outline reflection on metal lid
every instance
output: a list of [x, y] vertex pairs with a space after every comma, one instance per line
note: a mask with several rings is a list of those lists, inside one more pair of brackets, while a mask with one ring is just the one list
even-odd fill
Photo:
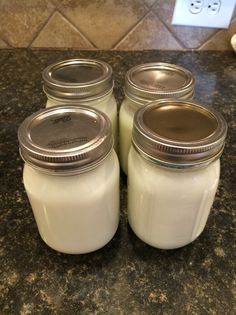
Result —
[[72, 60], [67, 60], [56, 63], [49, 66], [43, 71], [44, 89], [46, 94], [57, 98], [82, 99], [102, 96], [109, 92], [113, 88], [112, 69], [107, 63], [98, 60], [82, 59], [70, 59]]
[[125, 89], [125, 93], [131, 98], [137, 101], [144, 99], [149, 100], [164, 98], [169, 98], [174, 97], [179, 98], [183, 97], [187, 95], [192, 95], [194, 90], [195, 80], [191, 73], [187, 70], [183, 68], [176, 65], [165, 63], [148, 63], [146, 64], [142, 64], [134, 67], [129, 70], [126, 75]]
[[167, 163], [184, 164], [189, 165], [200, 164], [214, 157], [221, 152], [223, 148], [227, 130], [226, 122], [220, 114], [214, 110], [210, 110], [203, 106], [193, 102], [173, 99], [168, 99], [153, 102], [137, 111], [134, 118], [133, 135], [133, 142], [136, 148], [153, 159], [160, 160]]

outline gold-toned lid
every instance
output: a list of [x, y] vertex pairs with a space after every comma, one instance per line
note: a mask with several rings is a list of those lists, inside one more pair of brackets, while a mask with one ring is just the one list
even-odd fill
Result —
[[227, 124], [221, 115], [217, 112], [209, 109], [197, 103], [188, 101], [184, 101], [173, 99], [167, 99], [153, 102], [137, 111], [134, 118], [134, 122], [132, 138], [133, 143], [136, 149], [147, 157], [158, 160], [166, 164], [170, 164], [190, 166], [204, 163], [216, 157], [222, 152], [227, 131]]

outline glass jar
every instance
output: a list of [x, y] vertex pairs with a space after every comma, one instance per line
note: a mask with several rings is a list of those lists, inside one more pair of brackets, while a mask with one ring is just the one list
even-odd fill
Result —
[[71, 104], [89, 106], [102, 111], [108, 116], [112, 123], [112, 128], [114, 139], [114, 147], [117, 152], [117, 104], [113, 92], [113, 87], [114, 85], [112, 77], [112, 70], [111, 66], [104, 62], [96, 60], [84, 59], [71, 59], [52, 64], [43, 70], [43, 76], [44, 84], [43, 88], [48, 99], [46, 107], [65, 104]]
[[68, 105], [48, 108], [35, 113], [26, 119], [19, 128], [18, 135], [21, 156], [25, 162], [23, 173], [23, 181], [34, 215], [40, 235], [47, 245], [60, 252], [74, 254], [87, 253], [99, 249], [111, 240], [117, 229], [119, 221], [119, 165], [117, 156], [113, 148], [113, 140], [110, 120], [104, 113], [89, 107]]
[[128, 218], [130, 226], [138, 237], [149, 245], [163, 249], [171, 249], [181, 247], [195, 240], [203, 231], [216, 193], [220, 172], [220, 158], [224, 145], [227, 129], [226, 123], [220, 114], [195, 103], [178, 100], [161, 100], [150, 104], [135, 113], [132, 137], [132, 145], [129, 153], [128, 166]]
[[175, 98], [184, 99], [192, 99], [194, 92], [195, 79], [189, 71], [176, 65], [164, 63], [149, 63], [136, 66], [132, 68], [127, 72], [125, 80], [125, 86], [124, 90], [125, 94], [125, 98], [121, 106], [119, 116], [119, 121], [120, 161], [122, 169], [126, 175], [127, 171], [128, 154], [131, 143], [131, 137], [133, 122], [133, 118], [136, 111], [144, 105], [156, 99]]

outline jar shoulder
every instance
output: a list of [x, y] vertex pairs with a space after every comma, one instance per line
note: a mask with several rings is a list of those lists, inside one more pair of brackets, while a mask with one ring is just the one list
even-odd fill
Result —
[[213, 180], [218, 180], [220, 175], [220, 160], [218, 159], [206, 166], [202, 167], [198, 167], [190, 169], [178, 169], [162, 167], [153, 162], [149, 161], [140, 155], [132, 146], [130, 150], [129, 157], [129, 175], [136, 177], [144, 178], [152, 182], [155, 186], [155, 182], [179, 182], [179, 185], [181, 185], [181, 181], [184, 182], [195, 182], [198, 180], [203, 182]]
[[70, 175], [58, 175], [45, 173], [32, 167], [25, 162], [23, 173], [23, 178], [24, 184], [27, 190], [57, 189], [59, 187], [68, 187], [76, 185], [81, 187], [92, 186], [97, 186], [100, 182], [100, 184], [105, 183], [112, 180], [117, 180], [119, 176], [119, 164], [118, 159], [114, 150], [113, 149], [111, 153], [105, 159], [101, 164], [87, 172]]
[[135, 113], [138, 109], [140, 107], [134, 104], [130, 101], [126, 99], [125, 98], [121, 105], [119, 114], [120, 116], [120, 120], [128, 118], [128, 119], [131, 118], [133, 119]]
[[48, 96], [47, 97], [47, 101], [46, 105], [47, 107], [65, 104], [72, 104], [74, 103], [82, 105], [93, 106], [91, 107], [95, 106], [95, 108], [97, 104], [105, 104], [109, 103], [111, 107], [112, 106], [117, 106], [117, 102], [113, 93], [110, 93], [110, 94], [103, 96], [99, 98], [91, 99], [79, 99], [75, 98], [71, 99], [56, 99], [52, 97]]
[[122, 102], [121, 105], [121, 110], [129, 111], [134, 112], [142, 105], [139, 105], [131, 100], [129, 98], [125, 97]]

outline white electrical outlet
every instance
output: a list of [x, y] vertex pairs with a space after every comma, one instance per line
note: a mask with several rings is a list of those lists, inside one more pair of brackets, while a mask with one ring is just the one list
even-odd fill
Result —
[[197, 14], [201, 12], [203, 8], [204, 2], [203, 0], [189, 0], [188, 3], [190, 13], [195, 14]]
[[219, 13], [221, 8], [221, 0], [212, 0], [208, 2], [207, 11], [208, 14], [214, 15]]
[[176, 0], [174, 12], [172, 20], [172, 24], [177, 25], [183, 25], [194, 26], [218, 28], [228, 28], [231, 20], [235, 5], [236, 0]]

